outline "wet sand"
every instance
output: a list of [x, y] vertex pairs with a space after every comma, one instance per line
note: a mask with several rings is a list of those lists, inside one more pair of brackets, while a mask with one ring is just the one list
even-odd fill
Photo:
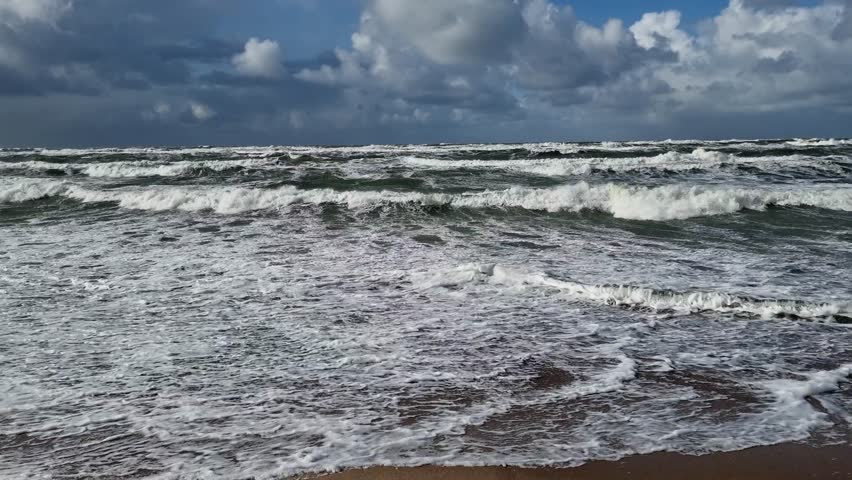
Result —
[[793, 444], [784, 444], [775, 446], [754, 448], [743, 451], [696, 456], [665, 453], [636, 456], [613, 462], [597, 461], [575, 468], [558, 469], [552, 468], [482, 467], [442, 467], [428, 466], [413, 468], [378, 467], [303, 478], [330, 480], [564, 480], [610, 480], [621, 479], [644, 480], [757, 480], [852, 479], [852, 445], [816, 448]]

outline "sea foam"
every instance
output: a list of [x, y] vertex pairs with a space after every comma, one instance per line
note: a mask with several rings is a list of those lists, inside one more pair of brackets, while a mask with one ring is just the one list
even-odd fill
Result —
[[412, 276], [412, 281], [417, 287], [425, 289], [460, 286], [473, 283], [488, 283], [519, 290], [534, 289], [552, 289], [572, 297], [615, 306], [683, 314], [706, 312], [719, 312], [765, 319], [790, 317], [818, 320], [852, 319], [852, 304], [834, 303], [813, 303], [784, 300], [760, 299], [715, 292], [676, 292], [624, 285], [588, 285], [580, 282], [556, 279], [546, 273], [528, 272], [492, 264], [468, 264], [443, 271], [419, 273]]
[[5, 181], [0, 184], [0, 203], [16, 203], [29, 201], [46, 197], [55, 196], [65, 194], [68, 190], [68, 185], [64, 182], [29, 179], [17, 179], [14, 181]]
[[438, 158], [408, 156], [400, 158], [403, 163], [412, 167], [433, 170], [455, 170], [459, 169], [482, 170], [500, 170], [546, 176], [578, 176], [587, 175], [597, 172], [614, 172], [618, 173], [642, 171], [679, 172], [689, 172], [699, 170], [714, 170], [726, 167], [746, 166], [769, 172], [777, 171], [785, 168], [808, 167], [831, 171], [835, 171], [837, 167], [828, 159], [798, 155], [751, 157], [744, 157], [698, 147], [690, 153], [684, 153], [672, 151], [653, 156], [642, 156], [619, 158], [539, 158], [498, 160], [464, 159], [451, 160]]
[[92, 177], [117, 178], [149, 177], [154, 176], [181, 176], [204, 170], [215, 171], [223, 171], [236, 168], [260, 168], [275, 164], [268, 159], [252, 159], [204, 161], [181, 161], [163, 162], [146, 160], [91, 163], [68, 163], [64, 164], [39, 161], [13, 162], [0, 162], [0, 170], [21, 170], [37, 172], [42, 172], [50, 170], [60, 170], [70, 174], [80, 174]]

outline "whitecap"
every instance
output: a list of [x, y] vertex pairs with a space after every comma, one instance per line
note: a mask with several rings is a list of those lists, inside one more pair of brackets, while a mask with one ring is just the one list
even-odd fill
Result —
[[52, 196], [60, 195], [67, 191], [67, 183], [58, 181], [50, 181], [31, 179], [17, 179], [13, 182], [6, 182], [0, 183], [0, 203], [16, 203], [29, 201]]
[[416, 273], [409, 278], [417, 288], [424, 289], [462, 286], [475, 283], [487, 283], [518, 291], [533, 289], [550, 289], [571, 297], [609, 305], [685, 314], [707, 312], [714, 312], [748, 316], [765, 319], [788, 317], [830, 321], [837, 317], [852, 318], [852, 303], [813, 303], [784, 300], [762, 299], [716, 292], [676, 292], [625, 285], [589, 285], [579, 282], [556, 279], [544, 273], [523, 271], [492, 264], [466, 264], [453, 269], [441, 271]]
[[159, 211], [168, 210], [198, 211], [209, 210], [223, 214], [233, 214], [250, 211], [285, 207], [296, 204], [339, 204], [354, 209], [394, 205], [442, 206], [472, 209], [499, 208], [515, 208], [552, 212], [595, 210], [607, 212], [618, 218], [641, 220], [671, 220], [732, 213], [746, 209], [763, 210], [772, 205], [789, 206], [808, 206], [852, 212], [852, 188], [822, 188], [767, 190], [711, 186], [672, 185], [644, 187], [613, 184], [593, 185], [583, 182], [551, 188], [514, 187], [507, 189], [453, 194], [445, 193], [404, 192], [387, 190], [347, 191], [328, 189], [300, 189], [289, 185], [274, 189], [235, 187], [172, 187], [156, 186], [118, 190], [94, 190], [79, 185], [28, 180], [17, 186], [6, 187], [10, 192], [22, 189], [42, 192], [34, 198], [23, 194], [0, 196], [0, 201], [11, 202], [24, 201], [42, 196], [61, 195], [83, 202], [117, 202], [124, 208]]
[[714, 170], [729, 166], [741, 165], [755, 167], [765, 171], [776, 171], [780, 169], [795, 167], [812, 167], [820, 169], [834, 170], [833, 164], [823, 159], [799, 155], [756, 157], [743, 157], [698, 147], [690, 153], [668, 152], [649, 157], [604, 158], [544, 158], [501, 160], [480, 160], [472, 159], [450, 160], [436, 158], [412, 156], [401, 157], [400, 161], [407, 166], [431, 170], [479, 169], [488, 170], [494, 169], [513, 172], [518, 172], [544, 176], [579, 176], [588, 175], [594, 172], [617, 172], [621, 173], [648, 170], [671, 172], [687, 172], [695, 170]]

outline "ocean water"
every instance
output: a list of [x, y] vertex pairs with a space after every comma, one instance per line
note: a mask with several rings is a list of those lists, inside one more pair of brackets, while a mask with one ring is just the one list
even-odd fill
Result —
[[0, 478], [261, 478], [368, 465], [568, 465], [658, 451], [697, 454], [785, 442], [852, 446], [852, 140], [667, 141], [666, 142], [71, 150], [0, 150]]

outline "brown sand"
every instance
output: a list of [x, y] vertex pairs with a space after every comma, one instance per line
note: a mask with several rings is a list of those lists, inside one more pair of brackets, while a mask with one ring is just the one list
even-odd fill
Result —
[[810, 479], [843, 480], [852, 479], [852, 446], [814, 448], [792, 444], [784, 444], [775, 446], [754, 448], [736, 452], [694, 456], [665, 453], [636, 456], [613, 462], [593, 462], [580, 467], [567, 469], [500, 467], [433, 467], [401, 468], [379, 467], [311, 477], [323, 480], [601, 480], [629, 479], [634, 480], [801, 480]]

